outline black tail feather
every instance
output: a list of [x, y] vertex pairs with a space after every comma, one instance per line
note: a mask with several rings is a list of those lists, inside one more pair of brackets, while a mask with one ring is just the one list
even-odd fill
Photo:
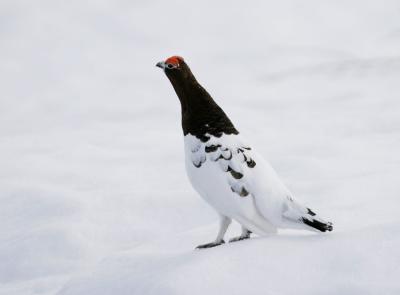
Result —
[[302, 219], [303, 223], [318, 230], [322, 232], [331, 231], [333, 230], [333, 226], [331, 222], [325, 223], [319, 221], [314, 219], [310, 220], [303, 217]]
[[310, 209], [311, 208], [307, 208], [307, 213], [312, 216], [315, 216], [317, 214]]

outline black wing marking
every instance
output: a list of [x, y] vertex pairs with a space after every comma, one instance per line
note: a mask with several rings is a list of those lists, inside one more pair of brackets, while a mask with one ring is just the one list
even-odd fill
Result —
[[[196, 168], [200, 168], [207, 160], [207, 159], [213, 162], [218, 163], [222, 171], [229, 173], [228, 183], [232, 191], [241, 197], [245, 197], [251, 194], [246, 186], [244, 179], [245, 169], [251, 169], [255, 167], [256, 163], [250, 156], [248, 152], [252, 149], [247, 146], [241, 146], [232, 148], [221, 142], [210, 141], [210, 136], [205, 135], [191, 148], [191, 159], [193, 164]], [[246, 163], [246, 165], [242, 164]]]
[[218, 163], [223, 171], [230, 174], [229, 184], [232, 191], [242, 197], [246, 197], [250, 194], [248, 190], [245, 185], [243, 177], [244, 177], [243, 164], [245, 161], [247, 168], [254, 168], [256, 165], [256, 163], [246, 152], [252, 149], [246, 146], [242, 146], [238, 148], [231, 148], [221, 143], [215, 144], [209, 144], [205, 146], [205, 151], [208, 155], [211, 160]]

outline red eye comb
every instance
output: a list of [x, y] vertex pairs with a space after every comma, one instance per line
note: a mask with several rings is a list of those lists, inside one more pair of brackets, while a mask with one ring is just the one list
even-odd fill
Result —
[[172, 64], [176, 66], [179, 66], [180, 62], [184, 61], [184, 59], [182, 57], [178, 56], [171, 56], [173, 57], [169, 57], [165, 62], [165, 63], [170, 64]]

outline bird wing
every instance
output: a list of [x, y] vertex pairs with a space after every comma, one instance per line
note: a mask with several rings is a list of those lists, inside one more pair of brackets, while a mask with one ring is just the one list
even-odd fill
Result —
[[218, 166], [220, 170], [226, 174], [226, 183], [230, 188], [233, 193], [240, 197], [246, 197], [251, 194], [249, 185], [245, 176], [248, 174], [248, 170], [255, 167], [256, 163], [249, 154], [251, 148], [238, 140], [237, 135], [225, 135], [220, 137], [209, 136], [207, 141], [203, 142], [199, 140], [192, 146], [191, 155], [191, 160], [193, 165], [198, 168], [208, 161], [213, 164]]

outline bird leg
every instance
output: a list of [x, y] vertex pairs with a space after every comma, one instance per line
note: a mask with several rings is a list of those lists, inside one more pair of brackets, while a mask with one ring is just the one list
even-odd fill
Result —
[[240, 236], [236, 237], [233, 238], [228, 241], [230, 242], [235, 242], [247, 239], [249, 239], [252, 232], [246, 228], [242, 226], [242, 232]]
[[225, 242], [223, 239], [224, 236], [231, 222], [231, 218], [224, 216], [221, 215], [220, 222], [220, 226], [219, 231], [217, 237], [215, 241], [210, 243], [200, 245], [196, 247], [196, 249], [200, 249], [209, 248], [213, 247], [218, 246], [225, 243]]

